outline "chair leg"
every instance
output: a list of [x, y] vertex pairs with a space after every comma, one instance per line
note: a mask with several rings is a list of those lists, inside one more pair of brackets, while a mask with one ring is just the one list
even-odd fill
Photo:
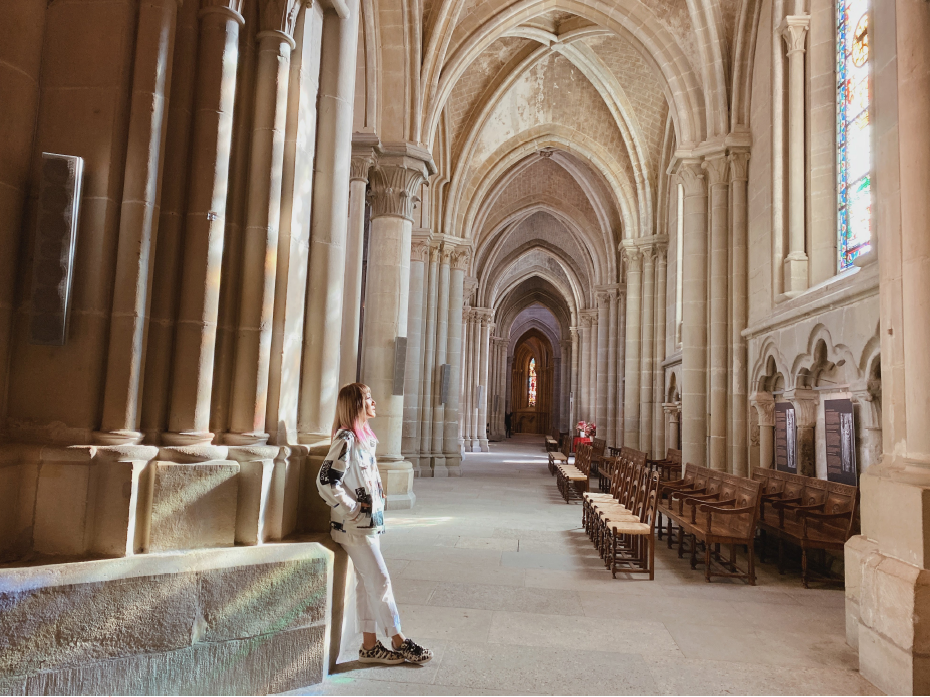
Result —
[[709, 543], [705, 543], [705, 570], [704, 574], [706, 583], [710, 583], [711, 548], [711, 546]]
[[749, 545], [747, 550], [748, 558], [748, 563], [749, 585], [754, 586], [756, 585], [755, 565], [754, 554], [754, 549], [752, 545]]
[[662, 529], [663, 526], [662, 521], [662, 515], [660, 512], [657, 517], [657, 526], [658, 538], [661, 542], [663, 532]]
[[759, 561], [764, 564], [765, 562], [766, 544], [767, 540], [767, 534], [764, 529], [760, 531], [760, 557]]
[[649, 580], [654, 580], [655, 570], [655, 566], [654, 562], [655, 556], [655, 538], [653, 534], [650, 534], [648, 538], [648, 551], [649, 559], [648, 557]]
[[784, 560], [784, 544], [783, 540], [779, 537], [778, 544], [778, 570], [780, 575], [785, 575]]
[[809, 589], [808, 572], [808, 557], [806, 548], [802, 547], [802, 584], [805, 589]]

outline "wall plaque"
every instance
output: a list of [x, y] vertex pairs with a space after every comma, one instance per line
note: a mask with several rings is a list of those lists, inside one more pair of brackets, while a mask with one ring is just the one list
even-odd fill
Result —
[[449, 392], [451, 384], [451, 364], [442, 364], [440, 367], [440, 404], [446, 404], [449, 399]]
[[42, 152], [34, 253], [33, 257], [30, 329], [30, 343], [60, 346], [66, 341], [75, 252], [83, 168], [83, 158]]
[[775, 404], [775, 469], [797, 475], [797, 437], [795, 409], [790, 402], [780, 402]]
[[855, 446], [855, 427], [853, 407], [850, 399], [824, 400], [825, 436], [827, 476], [829, 481], [857, 486], [857, 472]]
[[406, 366], [407, 344], [407, 337], [396, 337], [395, 342], [394, 367], [394, 375], [392, 395], [401, 396], [404, 394], [404, 387]]

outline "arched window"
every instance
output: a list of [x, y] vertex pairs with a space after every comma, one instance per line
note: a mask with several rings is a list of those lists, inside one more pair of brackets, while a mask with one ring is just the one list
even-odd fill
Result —
[[868, 0], [837, 0], [837, 117], [838, 271], [842, 271], [852, 266], [856, 257], [870, 250], [871, 236], [871, 166], [872, 162], [870, 116], [871, 101]]
[[537, 380], [535, 358], [532, 358], [529, 363], [528, 376], [528, 407], [536, 407], [537, 389]]

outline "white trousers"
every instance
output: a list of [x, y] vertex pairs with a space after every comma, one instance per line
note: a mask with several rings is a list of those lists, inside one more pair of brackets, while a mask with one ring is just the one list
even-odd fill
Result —
[[379, 625], [383, 628], [387, 636], [391, 637], [401, 632], [401, 625], [389, 575], [380, 548], [380, 536], [348, 536], [348, 539], [340, 541], [354, 564], [356, 577], [356, 632], [376, 633]]

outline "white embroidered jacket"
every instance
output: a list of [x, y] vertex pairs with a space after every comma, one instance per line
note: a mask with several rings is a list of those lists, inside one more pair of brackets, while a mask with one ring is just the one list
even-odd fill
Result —
[[375, 457], [375, 441], [366, 444], [358, 440], [353, 432], [341, 428], [333, 437], [331, 447], [322, 465], [317, 482], [318, 490], [321, 496], [331, 507], [331, 535], [337, 540], [346, 535], [378, 535], [384, 532], [383, 514], [384, 508], [384, 498], [381, 480]]

